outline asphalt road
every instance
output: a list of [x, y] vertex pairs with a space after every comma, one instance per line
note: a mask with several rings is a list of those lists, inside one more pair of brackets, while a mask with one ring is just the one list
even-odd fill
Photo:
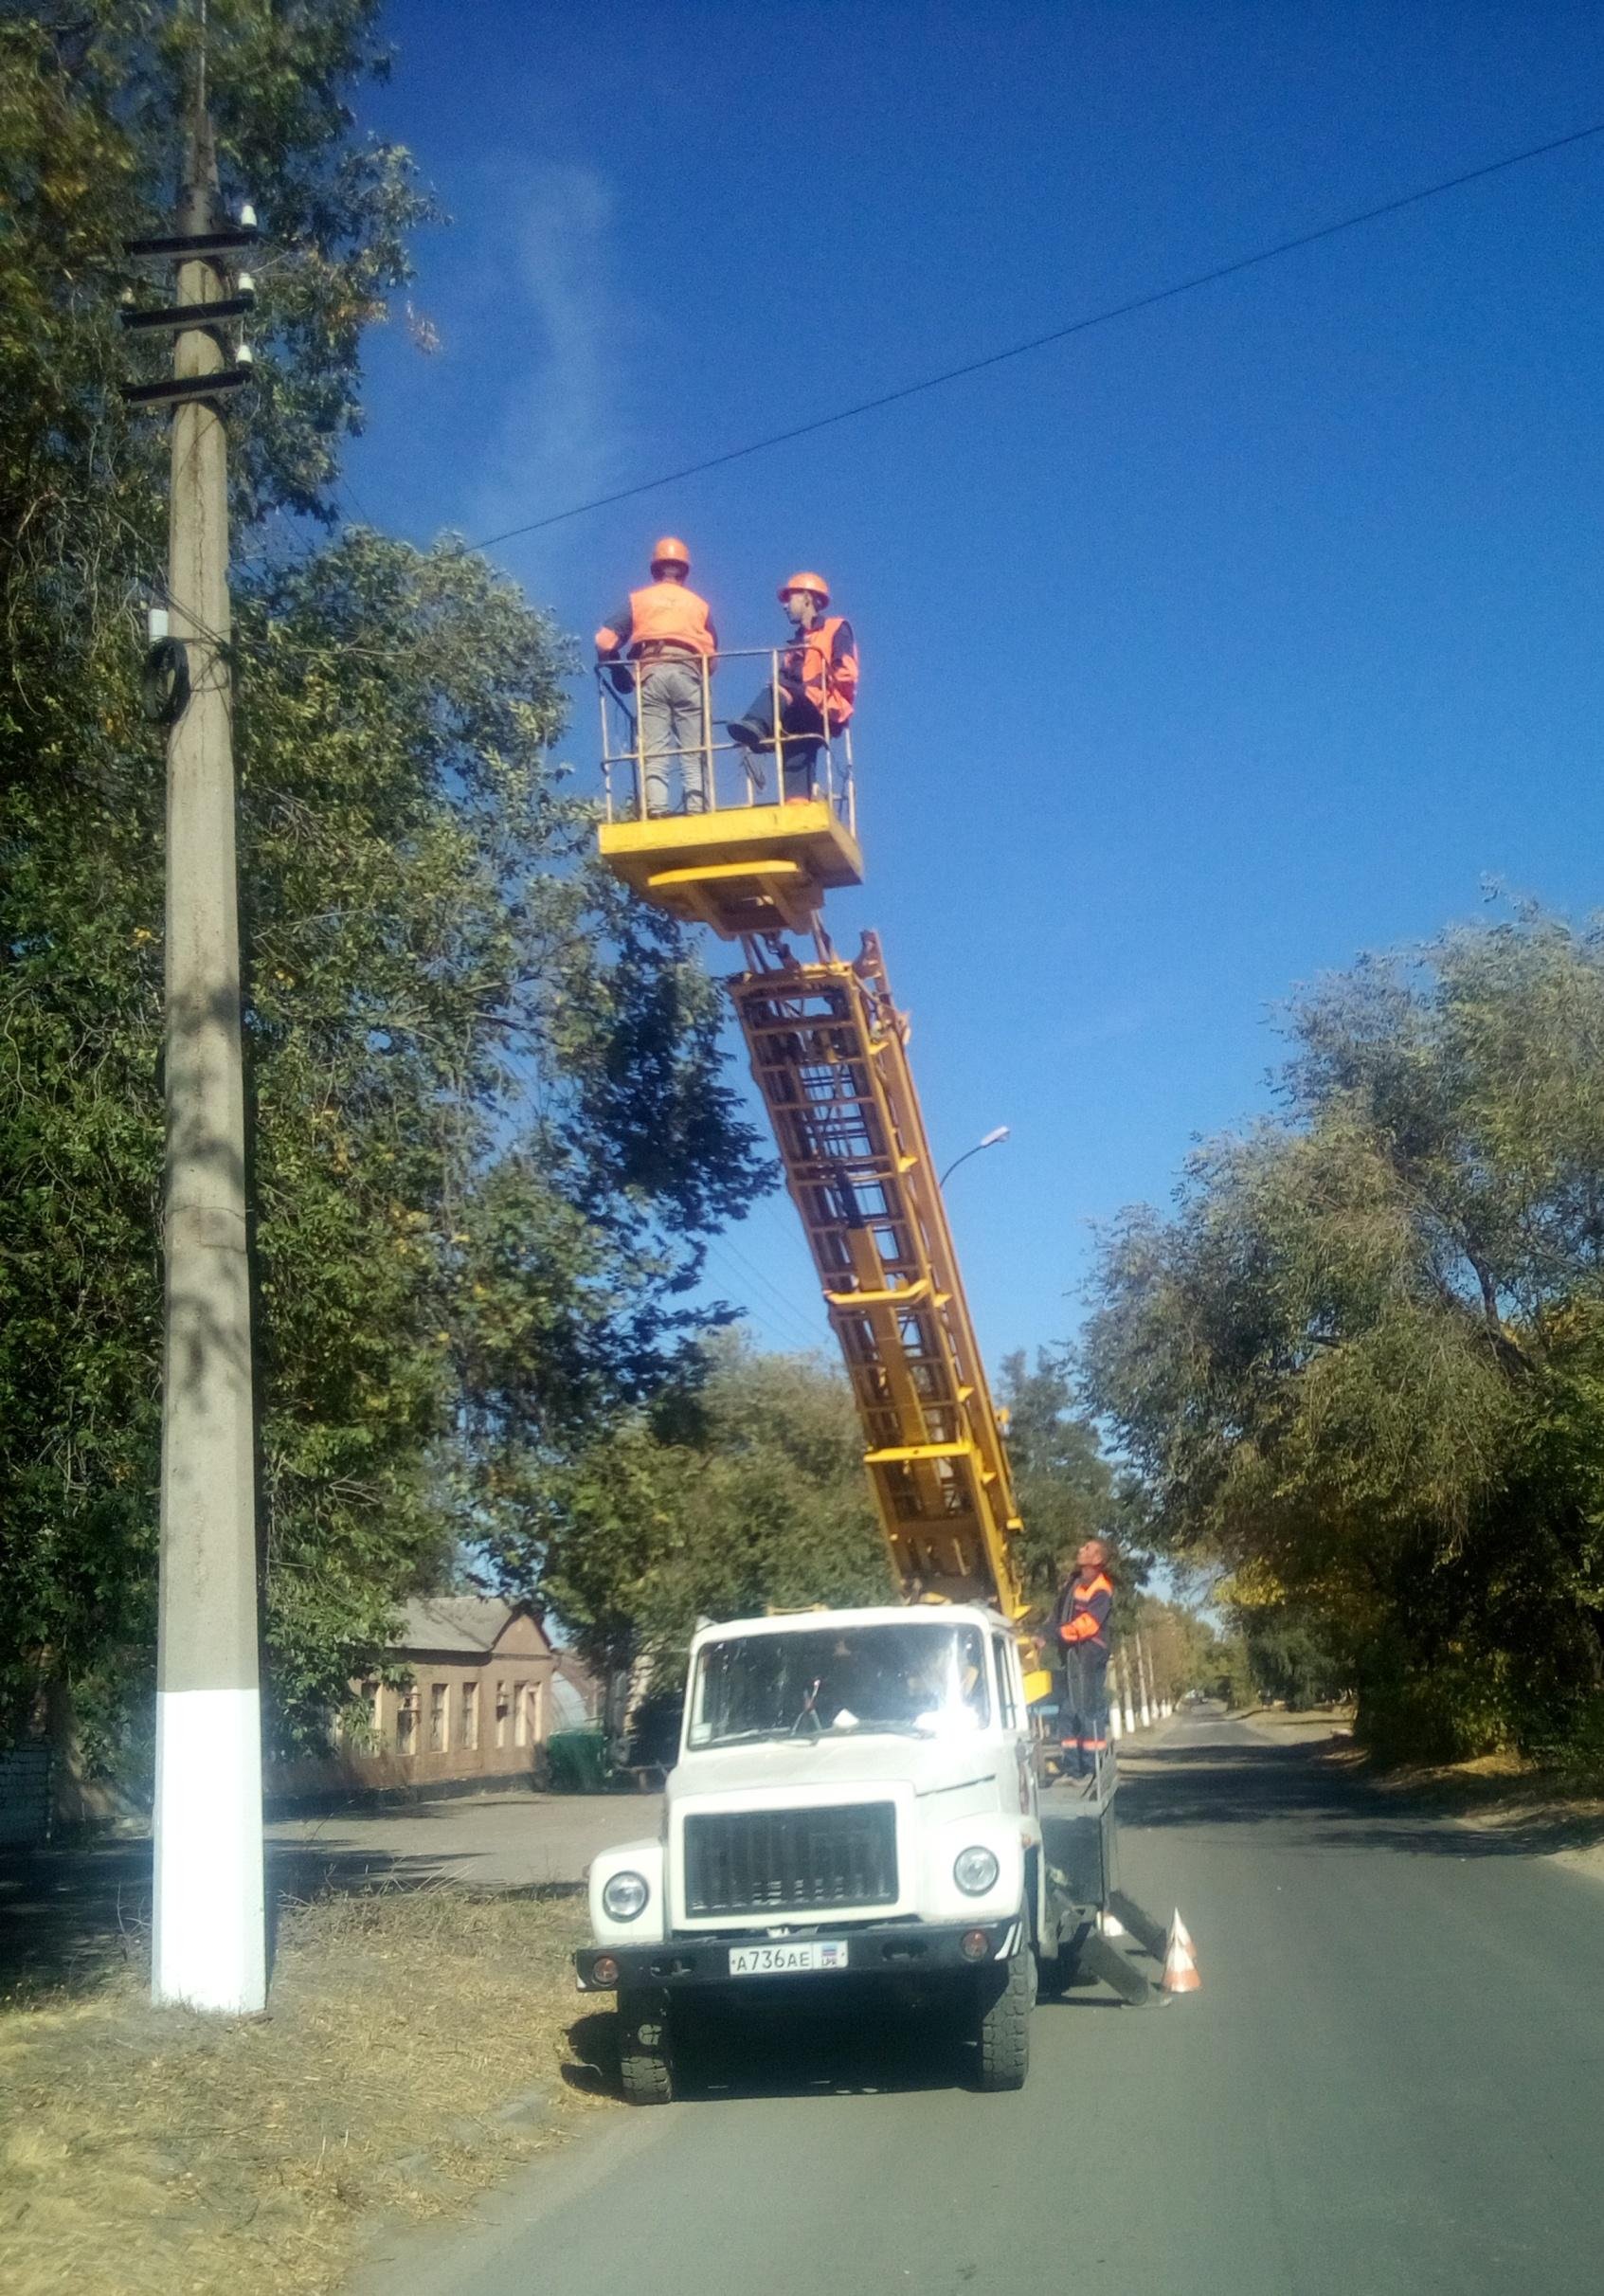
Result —
[[1158, 2296], [1595, 2296], [1604, 2282], [1604, 1887], [1508, 1843], [1378, 1797], [1287, 1740], [1206, 1712], [1178, 1718], [1123, 1785], [1126, 1887], [1156, 1912], [1179, 1901], [1198, 1945], [1204, 1990], [1157, 2010], [1127, 2011], [1089, 1994], [1036, 2012], [1031, 2085], [1018, 2096], [980, 2097], [955, 2085], [950, 2056], [918, 2025], [869, 2031], [856, 2015], [824, 2026], [777, 2022], [705, 2058], [700, 2093], [674, 2106], [606, 2116], [498, 2198], [470, 2232], [419, 2238], [372, 2276], [374, 2290], [405, 2280], [433, 2296], [566, 2296], [649, 2288], [658, 2296], [871, 2296], [906, 2287], [925, 2296], [1018, 2296], [1023, 2287]]
[[326, 1858], [341, 1878], [371, 1862], [375, 1876], [429, 1876], [491, 1889], [582, 1883], [592, 1859], [602, 1849], [658, 1833], [661, 1797], [650, 1794], [550, 1795], [522, 1790], [497, 1795], [447, 1798], [369, 1811], [347, 1811], [332, 1817], [278, 1820], [266, 1829], [272, 1858], [290, 1864]]

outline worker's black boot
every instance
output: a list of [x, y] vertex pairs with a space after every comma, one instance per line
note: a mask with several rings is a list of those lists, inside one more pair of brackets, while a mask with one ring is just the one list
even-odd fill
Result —
[[761, 728], [748, 719], [738, 719], [728, 722], [727, 730], [732, 741], [747, 750], [755, 750], [765, 747], [767, 738]]

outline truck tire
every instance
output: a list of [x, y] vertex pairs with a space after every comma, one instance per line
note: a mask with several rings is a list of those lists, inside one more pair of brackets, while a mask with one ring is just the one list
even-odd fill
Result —
[[1036, 1959], [1025, 1920], [1021, 1919], [1019, 1943], [1005, 1963], [992, 1965], [980, 1975], [974, 2036], [977, 2048], [976, 2087], [984, 2093], [1016, 2090], [1025, 2086], [1030, 2061], [1030, 2022], [1036, 1998]]
[[621, 2089], [626, 2101], [639, 2106], [673, 2101], [674, 2074], [669, 2005], [659, 1994], [622, 1992], [617, 2008]]

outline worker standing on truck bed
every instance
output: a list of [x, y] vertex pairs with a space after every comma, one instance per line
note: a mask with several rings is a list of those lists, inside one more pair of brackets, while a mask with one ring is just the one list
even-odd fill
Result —
[[1064, 1651], [1065, 1687], [1059, 1727], [1064, 1770], [1085, 1779], [1095, 1773], [1097, 1758], [1108, 1745], [1107, 1676], [1113, 1586], [1108, 1572], [1108, 1548], [1102, 1541], [1093, 1538], [1081, 1544], [1072, 1571], [1061, 1590], [1054, 1617], [1054, 1633]]
[[[812, 796], [819, 752], [823, 740], [842, 731], [853, 714], [858, 678], [858, 663], [852, 625], [844, 617], [829, 615], [829, 587], [818, 573], [803, 571], [792, 574], [777, 592], [796, 633], [780, 657], [779, 677], [784, 799], [803, 801]], [[750, 752], [773, 748], [776, 736], [774, 690], [766, 684], [742, 718], [730, 722], [730, 738]]]
[[[658, 541], [651, 557], [651, 586], [635, 590], [595, 634], [598, 663], [610, 665], [614, 690], [627, 697], [633, 685], [639, 696], [638, 745], [641, 761], [646, 815], [656, 818], [671, 810], [671, 775], [680, 784], [677, 802], [686, 813], [704, 813], [711, 804], [707, 681], [718, 642], [707, 602], [689, 588], [690, 555], [684, 543], [673, 535]], [[639, 665], [633, 672], [622, 667], [626, 660]]]

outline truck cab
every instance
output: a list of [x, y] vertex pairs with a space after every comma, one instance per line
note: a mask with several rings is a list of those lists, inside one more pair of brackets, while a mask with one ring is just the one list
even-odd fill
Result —
[[980, 2088], [1018, 2088], [1026, 2077], [1038, 1951], [1055, 1961], [1068, 1916], [1044, 1858], [1034, 1744], [1018, 1639], [999, 1612], [983, 1604], [926, 1603], [741, 1619], [703, 1629], [691, 1650], [678, 1758], [666, 1781], [659, 1835], [600, 1854], [588, 1876], [593, 1944], [576, 1957], [582, 1990], [617, 1993], [623, 2086], [632, 2102], [663, 2102], [673, 2093], [676, 2007], [693, 1993], [753, 1998], [775, 1984], [913, 1983], [943, 1999], [973, 2046]]

